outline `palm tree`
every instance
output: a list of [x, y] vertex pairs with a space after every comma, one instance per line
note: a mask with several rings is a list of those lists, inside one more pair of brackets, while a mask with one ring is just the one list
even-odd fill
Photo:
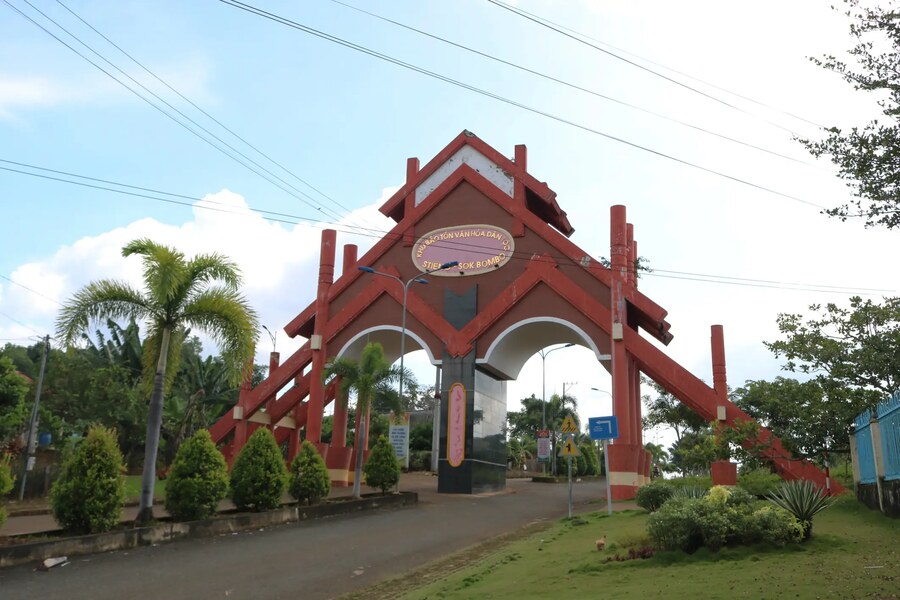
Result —
[[[327, 380], [336, 377], [340, 378], [341, 392], [340, 397], [346, 399], [350, 391], [355, 392], [357, 398], [356, 411], [360, 416], [360, 427], [355, 436], [356, 457], [353, 493], [354, 498], [360, 497], [363, 456], [364, 451], [361, 432], [366, 428], [365, 417], [369, 406], [378, 395], [386, 400], [391, 399], [398, 400], [397, 395], [386, 393], [390, 388], [390, 384], [400, 379], [401, 369], [387, 364], [381, 344], [374, 342], [365, 345], [358, 363], [342, 357], [334, 360], [324, 368], [323, 378]], [[396, 406], [392, 408], [399, 412], [399, 401]], [[404, 373], [404, 381], [409, 377], [409, 373]]]
[[557, 447], [561, 436], [560, 432], [563, 422], [567, 416], [571, 416], [576, 424], [576, 428], [580, 430], [580, 421], [577, 411], [577, 400], [574, 396], [553, 394], [547, 403], [546, 412], [547, 426], [554, 433], [551, 435], [552, 447], [552, 473], [556, 475], [556, 467], [557, 463], [556, 459]]
[[187, 260], [181, 252], [146, 239], [136, 239], [122, 248], [122, 256], [140, 255], [143, 260], [143, 292], [124, 282], [109, 279], [91, 282], [75, 294], [63, 307], [57, 321], [57, 333], [65, 345], [73, 345], [91, 324], [106, 318], [145, 321], [148, 333], [143, 353], [145, 380], [153, 382], [148, 419], [139, 513], [135, 523], [145, 523], [153, 519], [152, 507], [164, 396], [179, 368], [181, 349], [189, 327], [204, 331], [220, 346], [223, 359], [235, 385], [251, 367], [258, 327], [257, 316], [239, 290], [241, 279], [237, 264], [220, 254], [203, 254]]

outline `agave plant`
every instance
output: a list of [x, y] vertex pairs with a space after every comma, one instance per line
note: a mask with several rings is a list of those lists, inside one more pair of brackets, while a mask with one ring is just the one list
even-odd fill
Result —
[[768, 500], [777, 506], [786, 510], [795, 516], [803, 527], [804, 540], [810, 539], [812, 532], [812, 520], [815, 515], [832, 504], [833, 500], [811, 482], [806, 480], [783, 482], [776, 490], [767, 496]]
[[709, 491], [699, 486], [684, 486], [676, 489], [671, 498], [695, 499], [705, 497]]

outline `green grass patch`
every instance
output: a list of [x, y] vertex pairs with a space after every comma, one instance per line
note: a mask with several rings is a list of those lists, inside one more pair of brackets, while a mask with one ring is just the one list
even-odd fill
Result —
[[[510, 544], [479, 560], [477, 564], [408, 594], [404, 599], [508, 598], [512, 599], [561, 597], [582, 598], [610, 595], [622, 598], [801, 598], [896, 598], [900, 585], [900, 521], [888, 518], [861, 505], [853, 498], [847, 495], [815, 518], [813, 537], [808, 543], [779, 548], [765, 545], [723, 549], [715, 554], [703, 548], [691, 556], [680, 552], [660, 552], [651, 558], [607, 563], [606, 559], [647, 543], [646, 530], [647, 516], [643, 511], [625, 510], [608, 517], [604, 512], [579, 516], [586, 524], [563, 519], [549, 529]], [[601, 553], [596, 550], [596, 539], [606, 535], [606, 548]]]
[[[126, 501], [139, 501], [141, 489], [141, 475], [125, 475]], [[156, 501], [165, 501], [166, 481], [157, 479], [154, 489], [154, 497]]]

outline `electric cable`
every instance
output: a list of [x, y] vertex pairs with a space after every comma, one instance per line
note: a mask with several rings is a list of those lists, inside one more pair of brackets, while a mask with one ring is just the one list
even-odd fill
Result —
[[[841, 293], [871, 296], [879, 294], [873, 292], [896, 292], [890, 289], [785, 282], [659, 269], [651, 269], [643, 274], [664, 278], [774, 289], [781, 289], [827, 293]], [[245, 216], [246, 212], [206, 205], [201, 203], [225, 205], [181, 194], [176, 194], [53, 170], [0, 159], [3, 163], [19, 165], [99, 182], [181, 198], [193, 200], [194, 203], [97, 185], [0, 166], [0, 170], [136, 197], [162, 202], [241, 216]], [[295, 225], [302, 221], [310, 224], [327, 225], [345, 233], [378, 239], [385, 238], [399, 240], [403, 235], [373, 229], [366, 233], [345, 225], [304, 217], [253, 208], [248, 205], [248, 210], [271, 222]], [[562, 255], [547, 255], [562, 267], [589, 268], [605, 268], [595, 257], [589, 267], [584, 267], [569, 257]], [[458, 242], [436, 242], [433, 246], [445, 249], [484, 250], [480, 246]], [[510, 255], [510, 260], [531, 260], [535, 257], [528, 251], [513, 251]], [[629, 266], [629, 271], [634, 271], [633, 266]]]
[[354, 50], [407, 69], [496, 100], [587, 132], [710, 174], [788, 199], [824, 210], [826, 207], [805, 199], [786, 193], [674, 156], [599, 130], [591, 127], [522, 103], [437, 73], [315, 29], [236, 0], [218, 0], [222, 3], [255, 15]]
[[513, 68], [582, 92], [653, 116], [718, 138], [807, 166], [825, 170], [821, 166], [748, 142], [648, 109], [601, 93], [591, 89], [558, 78], [550, 75], [495, 56], [416, 28], [353, 5], [337, 0], [330, 0], [334, 3], [358, 12], [460, 49]]

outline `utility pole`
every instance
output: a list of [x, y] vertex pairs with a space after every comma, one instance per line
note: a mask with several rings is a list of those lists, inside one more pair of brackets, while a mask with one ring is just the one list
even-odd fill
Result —
[[36, 390], [35, 400], [32, 408], [26, 456], [20, 486], [18, 497], [19, 501], [23, 501], [28, 472], [33, 469], [35, 460], [35, 452], [38, 422], [39, 415], [38, 411], [42, 386], [49, 350], [49, 334], [44, 339], [44, 347], [41, 365]]

